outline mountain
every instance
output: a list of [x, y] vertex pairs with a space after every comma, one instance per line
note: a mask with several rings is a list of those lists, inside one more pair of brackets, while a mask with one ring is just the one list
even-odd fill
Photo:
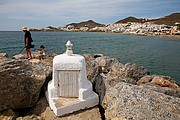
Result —
[[129, 17], [128, 17], [124, 19], [118, 21], [115, 23], [121, 23], [134, 22], [143, 23], [145, 19], [139, 19], [131, 16]]
[[180, 23], [180, 13], [173, 13], [173, 14], [160, 18], [156, 19], [148, 20], [154, 22], [156, 24], [160, 24], [171, 25], [171, 26], [175, 25], [176, 22]]
[[121, 20], [120, 20], [115, 23], [120, 23], [135, 22], [142, 23], [146, 21], [149, 22], [154, 22], [156, 24], [163, 24], [172, 26], [175, 25], [176, 22], [180, 23], [180, 13], [175, 13], [171, 14], [167, 16], [155, 19], [144, 19], [146, 18], [142, 19], [142, 18], [139, 19], [131, 16]]
[[77, 23], [73, 23], [66, 25], [66, 27], [71, 25], [75, 27], [74, 28], [86, 27], [91, 28], [103, 26], [106, 26], [103, 24], [97, 23], [92, 20], [88, 20], [88, 21]]

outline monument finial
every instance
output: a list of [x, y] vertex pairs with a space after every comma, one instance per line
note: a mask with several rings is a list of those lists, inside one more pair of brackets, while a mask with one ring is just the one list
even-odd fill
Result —
[[66, 53], [69, 57], [70, 56], [73, 54], [72, 48], [73, 44], [68, 40], [68, 42], [66, 44]]

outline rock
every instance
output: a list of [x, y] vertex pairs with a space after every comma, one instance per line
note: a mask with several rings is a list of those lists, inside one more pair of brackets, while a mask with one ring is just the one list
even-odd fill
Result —
[[97, 77], [96, 75], [95, 81], [93, 85], [94, 85], [94, 89], [97, 94], [98, 94], [99, 98], [99, 102], [102, 103], [102, 101], [104, 98], [106, 90], [106, 88], [105, 84], [106, 84], [102, 75], [98, 75]]
[[52, 67], [42, 64], [31, 63], [27, 60], [15, 60], [11, 59], [9, 60], [5, 60], [3, 65], [1, 66], [0, 67], [0, 84], [1, 82], [0, 89], [0, 97], [1, 95], [0, 104], [0, 111], [7, 109], [23, 109], [28, 107], [32, 107], [36, 104], [37, 100], [38, 100], [42, 85], [43, 85], [46, 79], [52, 72]]
[[4, 65], [4, 61], [8, 59], [8, 54], [4, 53], [0, 53], [0, 66], [3, 66]]
[[135, 64], [126, 64], [124, 65], [117, 60], [118, 59], [107, 57], [109, 56], [104, 56], [102, 55], [95, 58], [95, 57], [91, 55], [87, 55], [85, 56], [84, 56], [86, 60], [87, 72], [88, 79], [93, 83], [95, 91], [98, 93], [100, 99], [100, 103], [103, 100], [106, 89], [107, 89], [114, 86], [119, 82], [125, 82], [129, 83], [136, 84], [136, 80], [137, 81], [142, 77], [149, 74], [149, 72], [141, 66], [139, 66]]
[[18, 113], [15, 112], [11, 109], [7, 109], [9, 110], [6, 110], [1, 113], [0, 114], [0, 120], [15, 120], [17, 118], [18, 114]]
[[100, 66], [103, 73], [107, 73], [110, 72], [111, 69], [114, 64], [119, 63], [117, 59], [108, 57], [109, 56], [104, 56], [100, 57], [97, 57], [95, 60], [96, 63]]
[[8, 58], [8, 54], [6, 53], [0, 53], [0, 58]]
[[[112, 79], [125, 82], [129, 82], [133, 84], [137, 84], [135, 83], [142, 77], [146, 75], [150, 74], [144, 67], [136, 65], [137, 64], [131, 64], [129, 63], [124, 65], [117, 60], [118, 59], [107, 57], [109, 56], [100, 56], [96, 58], [93, 57], [89, 55], [87, 56], [86, 54], [85, 59], [86, 57], [87, 66], [87, 70], [89, 73], [89, 69], [91, 71], [90, 74], [91, 72], [90, 76], [95, 76], [99, 74], [102, 73], [106, 76], [108, 80], [112, 80]], [[90, 78], [94, 78], [96, 77], [92, 77]], [[96, 72], [96, 75], [95, 74]]]
[[139, 66], [135, 64], [128, 63], [126, 64], [125, 65], [125, 76], [128, 77], [133, 78], [136, 82], [142, 77], [146, 75], [147, 75], [151, 74], [142, 66]]
[[95, 60], [94, 56], [90, 54], [84, 54], [85, 61], [89, 61], [87, 62]]
[[41, 99], [37, 101], [39, 102], [36, 103], [36, 105], [32, 110], [31, 114], [33, 114], [38, 116], [42, 116], [47, 108], [49, 106], [46, 98], [45, 97], [44, 95], [43, 97], [39, 98]]
[[150, 82], [150, 83], [158, 85], [162, 87], [167, 87], [175, 89], [180, 90], [180, 87], [178, 83], [169, 76], [164, 76], [160, 75], [162, 76], [152, 75], [148, 75], [143, 77], [137, 82], [137, 85], [145, 84], [146, 83]]
[[168, 76], [156, 76], [152, 79], [151, 83], [159, 85], [163, 87], [166, 87], [175, 88], [180, 90], [180, 88], [172, 78]]
[[101, 68], [96, 62], [92, 61], [86, 61], [87, 77], [87, 79], [91, 81], [93, 83], [97, 75], [99, 75], [101, 72]]
[[150, 83], [147, 83], [139, 85], [139, 87], [141, 87], [143, 89], [147, 89], [158, 92], [163, 93], [163, 94], [172, 96], [180, 98], [180, 90], [178, 89], [174, 89], [167, 87], [160, 87], [159, 85], [153, 84], [149, 82]]
[[11, 58], [14, 59], [25, 59], [25, 55], [23, 54], [18, 54], [16, 55], [15, 55]]
[[147, 83], [152, 81], [152, 79], [156, 76], [150, 75], [145, 75], [147, 76], [143, 76], [140, 80], [137, 81], [137, 85], [139, 85]]
[[180, 98], [169, 96], [168, 96], [164, 94], [149, 90], [149, 89], [138, 87], [138, 86], [127, 83], [120, 82], [115, 85], [115, 86], [108, 89], [108, 91], [106, 88], [106, 93], [102, 104], [105, 110], [105, 115], [106, 119], [110, 120], [111, 119], [115, 119], [130, 120], [128, 119], [137, 120], [145, 120], [145, 119], [149, 120], [153, 119], [158, 120], [179, 120], [180, 118], [180, 112], [179, 114], [180, 108]]
[[34, 115], [28, 115], [24, 117], [17, 117], [16, 120], [44, 120], [42, 117]]
[[137, 85], [141, 86], [141, 87], [150, 89], [157, 92], [163, 93], [167, 95], [178, 97], [180, 98], [180, 88], [177, 82], [172, 79], [171, 77], [167, 76], [162, 76], [152, 75], [148, 75], [143, 77], [138, 81], [137, 80]]

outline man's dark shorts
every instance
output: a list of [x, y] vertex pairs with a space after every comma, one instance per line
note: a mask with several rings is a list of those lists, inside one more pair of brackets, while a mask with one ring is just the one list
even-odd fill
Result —
[[24, 47], [27, 49], [30, 49], [30, 45]]

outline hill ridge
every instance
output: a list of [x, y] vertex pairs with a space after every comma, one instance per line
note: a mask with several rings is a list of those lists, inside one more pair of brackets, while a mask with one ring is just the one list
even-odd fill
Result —
[[74, 28], [86, 27], [91, 28], [104, 26], [106, 25], [95, 22], [93, 20], [89, 20], [87, 21], [77, 23], [73, 23], [66, 25], [66, 27], [70, 25], [74, 26]]
[[115, 23], [115, 24], [120, 23], [135, 22], [141, 23], [148, 22], [154, 22], [156, 24], [160, 24], [171, 25], [171, 26], [175, 25], [176, 22], [179, 22], [180, 24], [180, 13], [172, 13], [172, 14], [162, 17], [155, 19], [140, 18], [138, 18], [130, 16], [121, 20], [120, 20], [116, 22]]

